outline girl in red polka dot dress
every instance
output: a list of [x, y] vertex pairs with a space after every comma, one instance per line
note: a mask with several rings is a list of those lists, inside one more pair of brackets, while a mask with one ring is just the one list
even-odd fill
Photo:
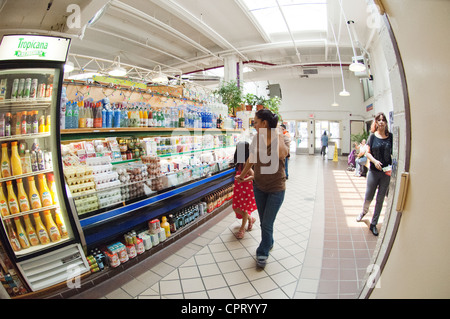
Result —
[[[238, 219], [242, 219], [242, 223], [240, 229], [235, 235], [238, 239], [244, 238], [245, 228], [248, 220], [248, 231], [252, 230], [253, 225], [256, 220], [255, 217], [251, 217], [251, 213], [257, 209], [253, 191], [253, 180], [254, 174], [252, 169], [250, 169], [243, 182], [238, 183], [235, 178], [234, 185], [234, 192], [232, 206]], [[236, 151], [234, 155], [234, 161], [236, 172], [236, 177], [240, 175], [242, 169], [249, 156], [249, 143], [245, 142], [239, 142], [236, 146]]]

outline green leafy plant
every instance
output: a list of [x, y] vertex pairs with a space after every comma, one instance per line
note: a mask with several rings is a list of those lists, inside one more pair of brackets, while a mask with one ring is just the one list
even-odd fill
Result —
[[219, 89], [214, 92], [222, 97], [222, 102], [228, 106], [229, 113], [233, 113], [243, 102], [243, 94], [241, 88], [238, 86], [236, 81], [233, 80], [228, 82], [222, 83]]
[[364, 131], [363, 133], [359, 134], [351, 134], [351, 141], [353, 142], [357, 142], [359, 145], [364, 138], [367, 142], [367, 140], [370, 134], [369, 132]]
[[244, 97], [245, 103], [248, 105], [252, 105], [252, 106], [256, 105], [257, 97], [257, 96], [251, 93], [247, 93]]
[[281, 98], [277, 97], [279, 96], [275, 96], [271, 98], [266, 100], [264, 106], [272, 112], [280, 117], [279, 111], [279, 107], [281, 103]]

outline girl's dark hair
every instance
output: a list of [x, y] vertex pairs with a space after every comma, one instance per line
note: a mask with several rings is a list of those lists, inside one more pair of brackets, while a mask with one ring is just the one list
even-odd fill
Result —
[[262, 109], [258, 111], [257, 111], [255, 115], [257, 117], [261, 120], [263, 121], [267, 121], [269, 124], [269, 128], [276, 128], [279, 120], [278, 115], [275, 114], [270, 111], [271, 110], [266, 109]]
[[236, 150], [234, 156], [233, 164], [235, 165], [236, 170], [242, 170], [243, 167], [247, 160], [249, 156], [250, 151], [249, 150], [249, 143], [244, 141], [245, 142], [238, 142], [236, 146]]

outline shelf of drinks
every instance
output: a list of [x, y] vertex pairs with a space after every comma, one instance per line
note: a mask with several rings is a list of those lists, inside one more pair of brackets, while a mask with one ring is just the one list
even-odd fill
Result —
[[17, 257], [21, 257], [32, 254], [34, 253], [45, 249], [46, 250], [55, 246], [71, 241], [74, 238], [69, 237], [67, 238], [62, 238], [59, 240], [55, 242], [50, 242], [46, 244], [39, 244], [35, 246], [31, 246], [31, 247], [24, 249], [19, 250], [21, 251], [15, 251], [15, 253]]
[[21, 217], [26, 215], [30, 215], [30, 214], [42, 212], [47, 210], [51, 210], [58, 209], [59, 207], [59, 205], [50, 205], [52, 206], [47, 206], [36, 209], [26, 211], [18, 213], [12, 214], [6, 216], [2, 216], [2, 219], [5, 220], [12, 219], [16, 217]]
[[[72, 135], [80, 134], [103, 133], [150, 133], [173, 132], [178, 134], [185, 132], [193, 133], [191, 132], [216, 133], [218, 132], [223, 133], [241, 133], [244, 131], [241, 129], [233, 129], [229, 128], [225, 129], [213, 128], [177, 128], [155, 127], [126, 127], [122, 128], [89, 128], [67, 129], [61, 129], [60, 132], [63, 137], [64, 135], [69, 136], [61, 139], [66, 140]], [[91, 139], [93, 138], [86, 135], [87, 139]], [[77, 139], [81, 139], [85, 137], [77, 137]]]
[[0, 100], [0, 108], [9, 107], [14, 107], [15, 109], [19, 107], [27, 108], [34, 107], [46, 107], [44, 108], [51, 106], [52, 98], [38, 98], [34, 99], [10, 99]]
[[19, 140], [27, 140], [29, 139], [44, 138], [52, 136], [50, 132], [43, 132], [43, 133], [23, 134], [7, 136], [4, 136], [0, 137], [0, 142], [5, 142]]
[[19, 175], [15, 175], [8, 177], [0, 178], [0, 182], [4, 182], [14, 180], [21, 178], [23, 179], [32, 176], [36, 176], [40, 174], [52, 173], [55, 171], [52, 169], [47, 169], [43, 170], [35, 171], [33, 172]]

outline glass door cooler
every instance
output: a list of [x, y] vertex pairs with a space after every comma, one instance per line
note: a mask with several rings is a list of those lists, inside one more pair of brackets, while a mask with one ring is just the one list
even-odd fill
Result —
[[69, 39], [42, 36], [14, 36], [4, 36], [0, 45], [0, 144], [1, 148], [0, 165], [0, 203], [1, 219], [0, 232], [2, 243], [9, 256], [13, 260], [31, 291], [37, 291], [72, 279], [74, 274], [80, 275], [90, 270], [81, 248], [81, 240], [76, 221], [73, 217], [70, 207], [66, 207], [67, 197], [64, 191], [64, 180], [62, 175], [59, 134], [59, 115], [63, 69], [70, 43]]

